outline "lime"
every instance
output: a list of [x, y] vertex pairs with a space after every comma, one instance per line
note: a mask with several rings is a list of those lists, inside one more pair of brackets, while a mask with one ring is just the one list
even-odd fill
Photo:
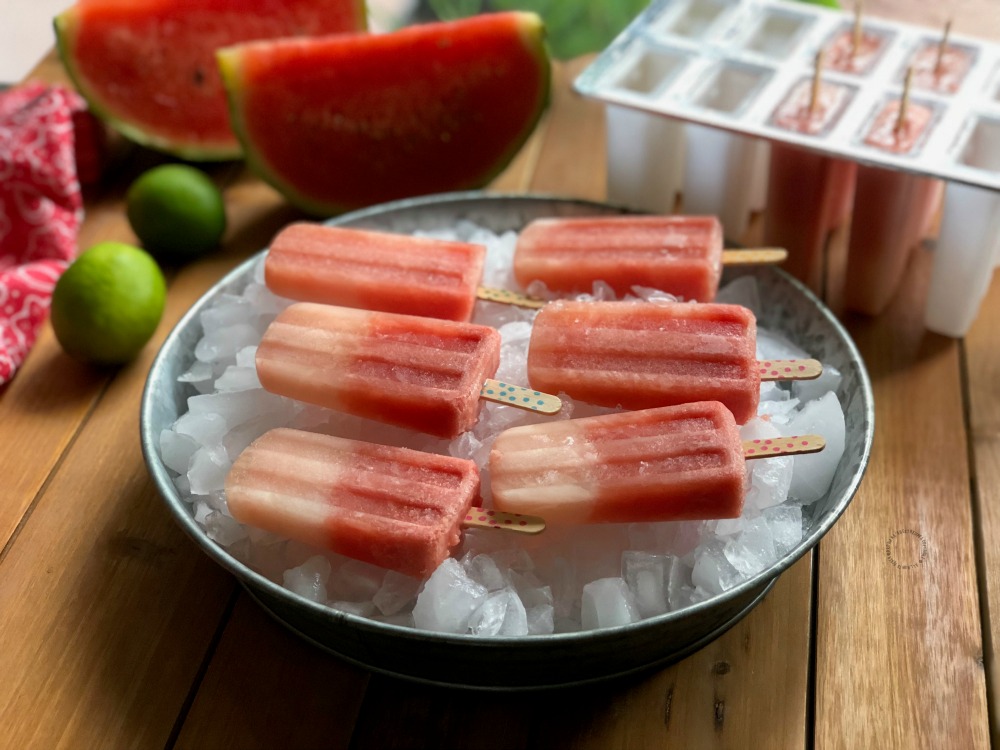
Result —
[[51, 302], [51, 321], [56, 337], [66, 352], [77, 359], [104, 364], [122, 363], [134, 358], [154, 333], [164, 311], [166, 290], [165, 280], [156, 262], [148, 253], [134, 246], [115, 242], [103, 242], [92, 247], [80, 255], [61, 276], [54, 289]]
[[213, 182], [199, 169], [184, 164], [169, 164], [153, 168], [140, 176], [130, 187], [126, 197], [127, 216], [134, 232], [149, 251], [168, 261], [184, 261], [195, 257], [218, 246], [226, 227], [226, 216], [222, 195]]

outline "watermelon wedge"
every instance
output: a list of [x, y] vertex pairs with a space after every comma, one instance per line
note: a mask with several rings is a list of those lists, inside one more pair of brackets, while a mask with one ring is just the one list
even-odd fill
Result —
[[141, 144], [191, 160], [214, 160], [240, 157], [242, 151], [230, 127], [227, 103], [214, 56], [216, 49], [244, 41], [285, 36], [312, 36], [363, 30], [366, 23], [364, 0], [82, 0], [54, 19], [60, 55], [79, 92], [89, 101], [92, 110], [129, 138]]
[[245, 44], [219, 51], [217, 55], [231, 105], [233, 126], [244, 146], [248, 164], [292, 202], [312, 214], [326, 215], [403, 197], [483, 186], [507, 165], [531, 133], [547, 104], [550, 84], [550, 66], [541, 19], [533, 13], [512, 12], [482, 15], [454, 22], [419, 25], [383, 35], [345, 35], [304, 40], [278, 40]]

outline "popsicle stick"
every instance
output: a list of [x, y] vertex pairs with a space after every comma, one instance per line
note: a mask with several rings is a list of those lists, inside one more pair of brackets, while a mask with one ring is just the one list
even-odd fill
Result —
[[894, 132], [898, 135], [905, 126], [912, 82], [913, 68], [911, 65], [907, 70], [896, 122], [894, 128]]
[[740, 250], [724, 250], [722, 254], [722, 262], [724, 266], [763, 265], [773, 265], [786, 261], [788, 254], [787, 250], [783, 248], [752, 248]]
[[517, 306], [532, 309], [539, 309], [546, 304], [546, 300], [527, 296], [510, 290], [499, 288], [478, 286], [476, 295], [478, 299]]
[[816, 55], [815, 60], [814, 74], [812, 80], [809, 110], [809, 115], [814, 116], [819, 102], [822, 78], [822, 72], [825, 50], [821, 47]]
[[825, 448], [826, 442], [822, 436], [811, 434], [781, 438], [758, 439], [743, 441], [744, 457], [748, 459], [800, 455], [819, 452]]
[[797, 359], [793, 360], [765, 360], [757, 361], [762, 381], [797, 380], [810, 380], [818, 378], [822, 373], [822, 365], [817, 359]]
[[946, 52], [952, 23], [950, 18], [946, 23], [944, 29], [943, 34], [938, 47], [934, 71], [935, 75], [940, 75], [943, 59]]
[[862, 0], [857, 0], [855, 7], [855, 15], [852, 36], [852, 46], [851, 59], [854, 60], [860, 50], [863, 38], [862, 22], [863, 10], [863, 4]]
[[489, 528], [531, 535], [541, 533], [545, 528], [545, 522], [542, 518], [535, 516], [504, 512], [472, 507], [462, 523], [462, 528]]
[[562, 400], [557, 396], [510, 384], [493, 379], [487, 379], [483, 384], [480, 395], [482, 399], [526, 410], [547, 414], [556, 414], [562, 409]]

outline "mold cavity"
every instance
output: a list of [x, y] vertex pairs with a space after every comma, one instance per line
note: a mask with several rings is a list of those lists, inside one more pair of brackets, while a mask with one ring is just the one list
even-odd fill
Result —
[[980, 118], [974, 126], [964, 147], [961, 152], [959, 160], [962, 164], [979, 169], [991, 171], [1000, 171], [1000, 120], [994, 119]]
[[810, 22], [806, 17], [796, 15], [780, 13], [772, 13], [756, 26], [744, 45], [746, 49], [773, 57], [784, 57], [791, 51], [797, 39]]
[[734, 112], [750, 98], [758, 86], [763, 82], [767, 75], [764, 71], [743, 66], [725, 65], [717, 68], [693, 100], [696, 105], [721, 112]]
[[621, 76], [618, 82], [618, 87], [639, 93], [648, 94], [675, 76], [685, 63], [685, 58], [681, 55], [649, 50], [645, 50], [638, 58], [629, 70]]
[[674, 16], [664, 29], [667, 32], [680, 36], [696, 39], [702, 38], [711, 26], [730, 5], [723, 0], [690, 0], [678, 14]]

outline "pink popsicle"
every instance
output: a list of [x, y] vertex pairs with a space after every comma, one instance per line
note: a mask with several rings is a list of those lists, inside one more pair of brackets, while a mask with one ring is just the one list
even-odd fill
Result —
[[[940, 182], [936, 180], [886, 168], [862, 166], [858, 170], [855, 208], [849, 245], [844, 301], [848, 308], [869, 314], [878, 314], [887, 307], [901, 279], [912, 249], [920, 240], [940, 198]], [[900, 100], [887, 102], [865, 136], [865, 144], [890, 153], [905, 154], [911, 151], [929, 126], [934, 112], [927, 107], [909, 101], [903, 123], [899, 122]]]
[[292, 299], [363, 309], [465, 321], [471, 317], [484, 264], [485, 248], [479, 245], [363, 230], [297, 222], [277, 233], [270, 246], [265, 265], [265, 283], [275, 293]]
[[739, 517], [742, 509], [745, 490], [744, 451], [732, 413], [720, 403], [710, 401], [513, 428], [498, 435], [490, 455], [490, 472], [494, 506], [501, 511], [543, 515], [549, 523], [651, 522]]
[[972, 66], [972, 58], [969, 50], [946, 43], [942, 51], [940, 43], [928, 41], [919, 48], [911, 59], [910, 66], [913, 71], [912, 87], [947, 94], [953, 94], [958, 90]]
[[252, 443], [235, 461], [227, 477], [225, 488], [229, 511], [239, 521], [283, 536], [409, 575], [426, 577], [442, 562], [460, 539], [460, 524], [479, 492], [480, 476], [475, 464], [468, 460], [289, 429], [281, 428], [269, 431]]
[[299, 302], [284, 310], [266, 330], [255, 356], [259, 379], [266, 390], [302, 401], [444, 437], [453, 437], [468, 428], [477, 420], [481, 387], [486, 379], [492, 376], [499, 364], [500, 335], [494, 328], [466, 323]]
[[[764, 242], [788, 248], [788, 258], [783, 268], [816, 292], [822, 292], [824, 272], [824, 251], [829, 233], [846, 221], [853, 199], [857, 165], [852, 161], [824, 156], [794, 145], [774, 142], [771, 149], [769, 172], [767, 210], [765, 216]], [[802, 80], [776, 110], [773, 119], [774, 124], [787, 130], [816, 135], [831, 127], [848, 102], [851, 94], [846, 87], [826, 82], [820, 83], [816, 106], [812, 106], [812, 80]]]
[[733, 412], [738, 423], [744, 423], [756, 414], [761, 377], [756, 357], [756, 319], [750, 310], [740, 306], [708, 303], [588, 302], [556, 301], [546, 306], [536, 317], [530, 341], [527, 367], [531, 386], [554, 393], [561, 391], [592, 404], [640, 409], [698, 401], [720, 401]]
[[884, 41], [883, 35], [862, 31], [856, 45], [855, 40], [855, 34], [853, 29], [848, 29], [836, 35], [826, 47], [826, 60], [828, 68], [842, 72], [861, 75], [869, 72], [882, 52]]
[[709, 301], [714, 298], [722, 271], [723, 233], [718, 218], [710, 216], [623, 216], [616, 217], [540, 219], [532, 222], [520, 232], [514, 259], [514, 275], [520, 285], [525, 286], [538, 279], [554, 292], [590, 292], [594, 281], [600, 280], [609, 284], [618, 295], [625, 295], [635, 285], [655, 288], [688, 300]]

